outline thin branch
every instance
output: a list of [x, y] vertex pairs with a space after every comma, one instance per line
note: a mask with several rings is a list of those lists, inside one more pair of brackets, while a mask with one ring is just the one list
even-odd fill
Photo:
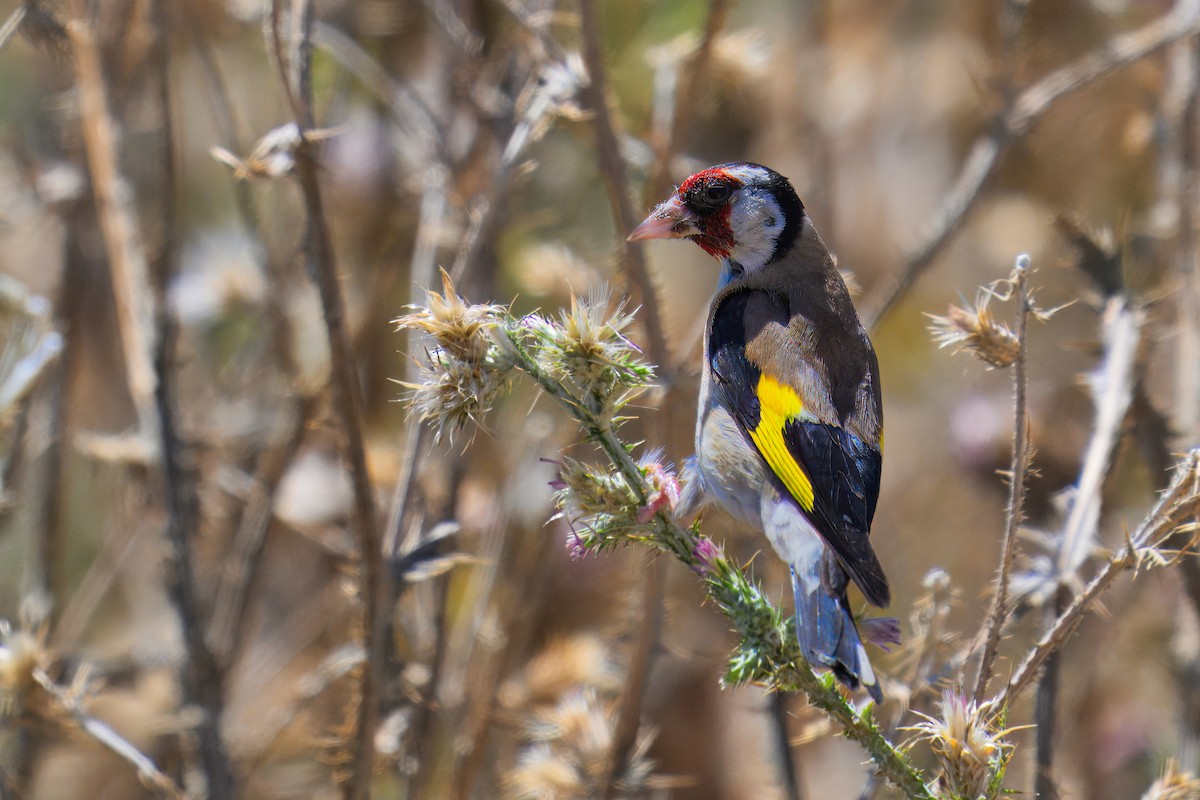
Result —
[[[1100, 518], [1103, 482], [1110, 470], [1137, 381], [1135, 372], [1140, 336], [1140, 315], [1123, 295], [1116, 295], [1108, 301], [1103, 320], [1105, 355], [1103, 363], [1089, 377], [1096, 405], [1095, 418], [1084, 461], [1060, 542], [1055, 576], [1059, 583], [1054, 598], [1052, 617], [1063, 613], [1071, 600], [1067, 586], [1094, 548]], [[1059, 795], [1051, 771], [1056, 738], [1058, 693], [1060, 681], [1060, 653], [1053, 653], [1046, 659], [1036, 697], [1035, 723], [1037, 727], [1036, 742], [1035, 797], [1053, 800]]]
[[[710, 0], [703, 33], [699, 45], [683, 72], [684, 78], [681, 88], [676, 94], [670, 126], [665, 137], [661, 137], [655, 142], [654, 155], [654, 170], [643, 192], [643, 199], [648, 203], [658, 202], [668, 193], [672, 179], [670, 169], [675, 155], [682, 148], [686, 134], [691, 128], [695, 110], [702, 87], [706, 86], [711, 69], [711, 58], [715, 43], [727, 20], [731, 4], [729, 0]], [[676, 61], [676, 71], [680, 67]]]
[[671, 384], [670, 351], [664, 333], [657, 294], [641, 248], [625, 241], [625, 237], [640, 221], [632, 205], [626, 166], [610, 110], [598, 20], [593, 0], [579, 0], [583, 54], [590, 81], [582, 91], [584, 102], [592, 116], [596, 153], [601, 173], [605, 181], [620, 242], [622, 271], [626, 278], [632, 281], [639, 294], [648, 341], [648, 354], [658, 366], [660, 379], [665, 386]]
[[151, 361], [156, 342], [154, 301], [150, 294], [148, 273], [141, 233], [137, 224], [132, 192], [118, 168], [117, 133], [109, 114], [107, 95], [98, 46], [87, 22], [77, 18], [67, 25], [72, 48], [79, 98], [82, 132], [96, 205], [108, 257], [117, 309], [117, 320], [126, 363], [128, 387], [139, 416], [140, 435], [154, 439], [155, 371]]
[[238, 794], [234, 776], [221, 736], [224, 676], [205, 638], [205, 623], [192, 568], [193, 561], [192, 540], [200, 528], [199, 500], [189, 454], [178, 430], [174, 354], [178, 331], [177, 322], [169, 307], [166, 294], [177, 261], [178, 221], [174, 130], [170, 91], [170, 3], [160, 0], [153, 9], [159, 36], [156, 57], [163, 142], [162, 189], [163, 238], [154, 272], [153, 301], [158, 335], [154, 339], [154, 398], [163, 464], [168, 515], [167, 538], [171, 548], [171, 562], [166, 587], [180, 618], [185, 649], [182, 679], [184, 703], [197, 707], [201, 715], [196, 728], [201, 762], [209, 798], [233, 798]]
[[1178, 151], [1178, 163], [1165, 165], [1171, 168], [1169, 176], [1174, 185], [1177, 218], [1176, 239], [1178, 250], [1179, 291], [1174, 293], [1176, 310], [1175, 317], [1179, 330], [1177, 338], [1174, 423], [1184, 442], [1195, 443], [1200, 441], [1200, 349], [1200, 248], [1195, 231], [1200, 188], [1200, 77], [1200, 37], [1179, 45], [1177, 53], [1179, 80], [1184, 85], [1172, 143]]
[[24, 19], [27, 8], [25, 2], [20, 2], [0, 28], [0, 50], [4, 47], [13, 34], [17, 31]]
[[777, 691], [767, 694], [767, 700], [770, 705], [771, 726], [775, 741], [780, 769], [780, 780], [787, 800], [805, 800], [799, 773], [794, 760], [788, 726], [789, 711], [787, 703], [790, 693]]
[[[384, 650], [378, 641], [381, 588], [384, 578], [372, 485], [367, 466], [361, 425], [363, 403], [345, 318], [344, 302], [319, 178], [318, 144], [306, 134], [313, 124], [311, 95], [299, 95], [292, 105], [301, 140], [296, 150], [295, 167], [307, 210], [306, 263], [320, 294], [330, 355], [333, 406], [341, 421], [354, 495], [353, 523], [358, 544], [362, 642], [368, 663], [360, 675], [358, 703], [350, 743], [350, 776], [342, 788], [342, 797], [353, 800], [369, 797], [374, 765], [374, 737], [379, 712], [378, 701]], [[298, 85], [311, 92], [310, 69], [311, 4], [306, 2], [302, 14], [302, 36], [297, 52]], [[279, 43], [280, 0], [272, 0], [273, 41]], [[290, 79], [285, 71], [281, 77], [290, 88]], [[281, 69], [288, 63], [280, 52]]]
[[1027, 379], [1026, 372], [1027, 334], [1027, 319], [1030, 308], [1029, 280], [1030, 262], [1028, 255], [1021, 254], [1017, 260], [1014, 272], [1016, 285], [1017, 305], [1014, 327], [1018, 350], [1013, 366], [1014, 415], [1012, 452], [1009, 475], [1009, 495], [1001, 559], [993, 598], [986, 625], [987, 635], [982, 653], [973, 697], [976, 703], [981, 702], [990, 678], [1002, 630], [1008, 615], [1008, 593], [1018, 530], [1024, 518], [1024, 500], [1030, 452], [1028, 439], [1029, 429], [1026, 404]]
[[621, 776], [631, 754], [637, 745], [645, 694], [650, 672], [652, 651], [659, 641], [661, 623], [665, 563], [660, 559], [654, 559], [646, 567], [642, 577], [642, 589], [639, 601], [639, 620], [628, 661], [629, 665], [616, 715], [613, 733], [613, 741], [602, 785], [601, 798], [613, 798], [617, 792]]
[[[1046, 660], [1036, 692], [1034, 720], [1035, 732], [1034, 797], [1038, 800], [1058, 800], [1058, 791], [1052, 773], [1054, 750], [1058, 733], [1057, 726], [1057, 711], [1061, 669], [1059, 656], [1056, 652]], [[1065, 586], [1059, 586], [1056, 594], [1055, 603], [1044, 610], [1046, 616], [1052, 618], [1063, 611], [1069, 601], [1069, 594]]]
[[[35, 669], [32, 674], [34, 679], [82, 729], [90, 737], [133, 767], [144, 785], [158, 797], [167, 800], [184, 800], [187, 796], [178, 785], [159, 768], [150, 757], [144, 754], [107, 724], [91, 716], [83, 709], [77, 692], [59, 687], [42, 669]], [[215, 796], [210, 786], [210, 796]]]
[[1136, 380], [1134, 376], [1140, 340], [1141, 316], [1122, 295], [1109, 300], [1104, 313], [1103, 325], [1105, 348], [1105, 361], [1089, 378], [1096, 404], [1093, 432], [1089, 440], [1076, 490], [1064, 528], [1057, 564], [1058, 573], [1063, 580], [1073, 576], [1093, 549], [1100, 513], [1102, 485], [1111, 467], [1129, 409]]
[[1171, 484], [1133, 535], [1128, 538], [1122, 550], [1111, 558], [1102, 569], [1074, 599], [1026, 656], [1010, 679], [1007, 686], [993, 701], [997, 708], [1009, 706], [1033, 678], [1049, 656], [1069, 638], [1093, 603], [1123, 571], [1138, 566], [1148, 549], [1157, 548], [1200, 509], [1200, 448], [1190, 452], [1180, 464]]
[[904, 270], [892, 284], [881, 291], [875, 302], [865, 304], [871, 311], [865, 315], [869, 328], [874, 329], [920, 276], [932, 265], [980, 198], [987, 183], [995, 173], [1002, 157], [1013, 144], [1025, 136], [1040, 119], [1058, 100], [1095, 82], [1132, 63], [1155, 53], [1175, 41], [1200, 32], [1200, 0], [1178, 0], [1171, 11], [1139, 29], [1116, 37], [1071, 64], [1054, 71], [1020, 93], [976, 141], [922, 243], [907, 257]]

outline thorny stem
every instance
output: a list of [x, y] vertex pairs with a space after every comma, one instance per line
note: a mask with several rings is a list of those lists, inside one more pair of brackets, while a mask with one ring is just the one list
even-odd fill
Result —
[[651, 203], [659, 201], [670, 189], [671, 174], [670, 169], [674, 157], [681, 147], [691, 126], [700, 91], [706, 85], [711, 69], [711, 58], [716, 41], [727, 20], [731, 3], [727, 0], [710, 0], [703, 34], [695, 53], [683, 73], [683, 81], [675, 100], [673, 113], [668, 131], [661, 141], [656, 143], [654, 156], [655, 168], [646, 186], [644, 197]]
[[[342, 796], [350, 800], [369, 797], [374, 765], [374, 739], [378, 713], [378, 697], [383, 663], [378, 624], [383, 576], [379, 533], [361, 426], [363, 403], [345, 318], [345, 308], [319, 178], [317, 143], [306, 134], [313, 125], [311, 87], [311, 35], [313, 21], [311, 3], [302, 4], [302, 39], [296, 51], [299, 95], [293, 93], [284, 50], [277, 52], [282, 77], [301, 137], [295, 156], [295, 170], [302, 190], [308, 219], [304, 258], [320, 295], [330, 355], [332, 401], [341, 419], [354, 496], [353, 521], [358, 544], [362, 643], [367, 659], [358, 683], [358, 701], [349, 747], [352, 758], [349, 778], [342, 788]], [[272, 38], [279, 46], [280, 0], [272, 2]]]
[[1033, 678], [1049, 656], [1059, 648], [1074, 631], [1091, 605], [1122, 571], [1138, 566], [1146, 548], [1156, 548], [1200, 508], [1200, 449], [1193, 449], [1179, 466], [1173, 481], [1154, 508], [1124, 546], [1087, 585], [1061, 614], [1028, 654], [1010, 679], [1007, 686], [992, 702], [998, 708], [1009, 705]]
[[1034, 125], [1059, 99], [1083, 88], [1127, 65], [1151, 55], [1175, 41], [1200, 31], [1200, 2], [1196, 0], [1178, 0], [1172, 10], [1137, 30], [1118, 36], [1072, 63], [1047, 75], [1020, 93], [976, 141], [923, 242], [908, 258], [904, 271], [890, 286], [884, 288], [878, 301], [867, 305], [871, 310], [865, 317], [869, 329], [874, 329], [912, 285], [935, 261], [982, 195], [987, 183], [995, 173], [1004, 155], [1013, 144], [1027, 135]]
[[208, 797], [216, 799], [238, 797], [236, 778], [221, 736], [224, 675], [205, 637], [205, 619], [193, 567], [193, 541], [200, 528], [200, 509], [194, 470], [189, 466], [190, 452], [179, 430], [175, 354], [179, 325], [167, 304], [167, 290], [176, 266], [177, 210], [174, 131], [170, 90], [169, 5], [162, 0], [155, 5], [155, 23], [160, 37], [157, 58], [160, 108], [163, 128], [163, 239], [153, 271], [152, 293], [146, 303], [153, 312], [156, 335], [148, 336], [152, 354], [151, 388], [162, 455], [168, 517], [166, 535], [172, 551], [166, 587], [179, 616], [187, 655], [181, 670], [183, 701], [198, 708], [201, 716], [195, 729]]
[[[760, 670], [752, 678], [769, 683], [771, 689], [779, 691], [804, 691], [811, 705], [818, 708], [843, 727], [843, 735], [859, 743], [870, 755], [880, 773], [904, 792], [909, 800], [934, 800], [920, 776], [904, 754], [886, 739], [868, 707], [860, 713], [837, 688], [832, 675], [818, 676], [803, 658], [797, 645], [781, 636], [763, 644], [764, 650], [758, 654], [761, 662], [774, 666], [769, 670]], [[528, 350], [518, 327], [504, 326], [503, 331], [508, 343], [514, 366], [532, 377], [542, 389], [583, 425], [589, 436], [605, 453], [623, 477], [640, 504], [644, 504], [649, 494], [644, 475], [625, 446], [608, 426], [603, 425], [582, 399], [576, 397], [542, 368]], [[710, 595], [734, 622], [740, 633], [744, 630], [765, 630], [776, 626], [775, 620], [784, 618], [739, 570], [733, 570], [732, 578], [738, 585], [732, 588], [711, 580], [706, 584]], [[653, 518], [658, 526], [658, 534], [650, 544], [670, 553], [689, 566], [696, 566], [696, 534], [684, 528], [667, 511], [659, 511]]]
[[[154, 795], [165, 800], [182, 800], [187, 796], [174, 781], [157, 766], [150, 757], [144, 754], [107, 724], [89, 715], [84, 709], [76, 692], [60, 687], [40, 668], [33, 671], [33, 678], [54, 700], [62, 711], [69, 715], [84, 732], [102, 746], [132, 766], [136, 771], [144, 786]], [[209, 787], [209, 796], [213, 796], [214, 787]]]
[[662, 371], [670, 369], [670, 353], [661, 321], [657, 294], [641, 249], [624, 241], [624, 236], [635, 228], [639, 221], [631, 203], [625, 160], [620, 151], [619, 141], [609, 109], [604, 65], [598, 29], [599, 24], [593, 0], [579, 0], [584, 58], [590, 82], [580, 93], [593, 116], [598, 162], [607, 185], [615, 223], [619, 228], [621, 243], [621, 260], [624, 273], [636, 286], [641, 298], [651, 360], [659, 365], [660, 377], [666, 385], [671, 383], [669, 374]]
[[987, 635], [979, 666], [974, 695], [975, 703], [981, 702], [990, 678], [1001, 634], [1007, 615], [1008, 592], [1018, 530], [1024, 515], [1023, 508], [1029, 458], [1028, 425], [1026, 403], [1026, 333], [1029, 308], [1028, 275], [1030, 268], [1028, 255], [1018, 256], [1015, 271], [1017, 302], [1015, 324], [1018, 352], [1013, 366], [1014, 418], [1012, 457], [1010, 468], [1010, 488], [1000, 567], [996, 582], [996, 587], [987, 622]]

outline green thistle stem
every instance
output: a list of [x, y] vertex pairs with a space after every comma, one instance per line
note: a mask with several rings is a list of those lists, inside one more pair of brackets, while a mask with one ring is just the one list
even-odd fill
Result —
[[[843, 735], [859, 743], [870, 755], [881, 775], [903, 791], [908, 800], [935, 800], [919, 774], [905, 755], [885, 738], [874, 719], [869, 706], [860, 713], [837, 688], [832, 674], [816, 675], [801, 654], [784, 616], [740, 570], [722, 559], [707, 572], [708, 593], [730, 619], [742, 642], [735, 660], [741, 665], [730, 670], [735, 682], [763, 682], [776, 691], [804, 691], [810, 704], [820, 709], [843, 728]], [[524, 332], [518, 323], [501, 326], [512, 352], [513, 366], [531, 376], [539, 386], [583, 426], [589, 438], [597, 443], [617, 468], [642, 505], [652, 495], [644, 475], [626, 447], [581, 398], [577, 398], [541, 366], [528, 349]], [[699, 541], [697, 533], [682, 527], [669, 512], [659, 511], [654, 518], [658, 531], [650, 543], [691, 567], [700, 565], [694, 550]]]

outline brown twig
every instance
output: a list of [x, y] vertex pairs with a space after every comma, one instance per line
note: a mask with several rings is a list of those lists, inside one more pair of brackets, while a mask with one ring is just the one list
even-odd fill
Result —
[[1027, 255], [1018, 256], [1014, 272], [1017, 303], [1014, 326], [1018, 349], [1013, 366], [1014, 419], [1012, 454], [1009, 475], [1009, 495], [1001, 559], [996, 581], [996, 586], [986, 625], [986, 638], [979, 665], [974, 694], [976, 703], [981, 701], [991, 677], [993, 665], [1004, 624], [1008, 616], [1008, 593], [1018, 530], [1024, 518], [1024, 500], [1030, 452], [1028, 439], [1029, 429], [1026, 404], [1027, 378], [1026, 374], [1027, 330], [1027, 318], [1030, 311], [1030, 295], [1028, 286], [1030, 263]]
[[1176, 308], [1175, 318], [1178, 324], [1174, 424], [1184, 442], [1195, 443], [1200, 440], [1200, 363], [1200, 250], [1195, 231], [1200, 175], [1200, 80], [1196, 75], [1200, 58], [1200, 36], [1180, 44], [1183, 77], [1186, 85], [1178, 117], [1177, 146], [1180, 150], [1178, 168], [1174, 175], [1178, 220], [1176, 235], [1178, 251], [1176, 264], [1179, 272], [1179, 290], [1174, 293]]
[[1101, 367], [1089, 378], [1095, 395], [1096, 409], [1092, 435], [1089, 440], [1076, 490], [1064, 528], [1057, 564], [1058, 573], [1064, 580], [1074, 575], [1093, 548], [1100, 512], [1102, 485], [1110, 469], [1132, 398], [1141, 327], [1140, 315], [1123, 295], [1111, 298], [1104, 312], [1103, 331], [1105, 357]]
[[637, 287], [642, 307], [641, 317], [646, 327], [649, 358], [658, 366], [660, 383], [669, 386], [671, 382], [670, 351], [665, 337], [657, 294], [641, 248], [624, 241], [625, 236], [640, 222], [632, 204], [625, 160], [621, 153], [619, 138], [609, 108], [606, 73], [594, 0], [579, 0], [584, 60], [590, 81], [581, 91], [584, 103], [592, 115], [596, 155], [607, 188], [614, 221], [618, 228], [621, 252], [622, 273]]
[[162, 0], [155, 5], [155, 21], [159, 36], [156, 58], [163, 139], [162, 191], [163, 237], [154, 271], [153, 294], [157, 333], [154, 341], [154, 397], [162, 454], [168, 514], [167, 537], [171, 547], [171, 565], [167, 579], [167, 590], [180, 617], [186, 654], [182, 677], [184, 702], [200, 709], [200, 719], [196, 727], [201, 762], [210, 798], [234, 798], [237, 792], [234, 776], [221, 736], [224, 676], [204, 637], [206, 627], [193, 572], [192, 540], [200, 525], [199, 503], [189, 454], [178, 431], [174, 356], [178, 327], [167, 300], [167, 289], [175, 268], [178, 229], [174, 131], [170, 90], [170, 55], [169, 4]]
[[[378, 701], [383, 649], [377, 639], [383, 571], [373, 492], [367, 465], [361, 427], [363, 402], [349, 339], [339, 277], [320, 184], [317, 143], [306, 135], [313, 125], [310, 69], [312, 17], [311, 3], [303, 3], [301, 34], [296, 61], [300, 94], [291, 93], [291, 82], [285, 68], [289, 61], [280, 51], [278, 58], [301, 137], [295, 156], [295, 171], [303, 194], [307, 215], [305, 259], [320, 294], [330, 355], [333, 406], [341, 421], [354, 495], [353, 521], [359, 552], [360, 601], [362, 605], [361, 632], [367, 663], [360, 676], [357, 707], [350, 745], [351, 758], [350, 775], [341, 790], [347, 800], [369, 797], [374, 765], [374, 736], [379, 712]], [[272, 39], [279, 45], [280, 0], [272, 1]]]
[[117, 134], [108, 110], [107, 92], [101, 67], [100, 53], [88, 22], [82, 19], [74, 19], [68, 25], [79, 97], [82, 132], [96, 205], [108, 257], [117, 309], [118, 325], [126, 363], [128, 387], [138, 413], [142, 437], [154, 437], [155, 397], [155, 373], [151, 355], [155, 348], [154, 301], [150, 295], [147, 265], [132, 196], [118, 167]]
[[1048, 658], [1069, 638], [1093, 603], [1123, 571], [1137, 566], [1143, 558], [1147, 548], [1157, 548], [1200, 509], [1200, 448], [1190, 452], [1179, 465], [1171, 484], [1132, 536], [1128, 537], [1125, 545], [1080, 592], [1029, 652], [1010, 679], [1006, 687], [993, 701], [997, 708], [1009, 706], [1028, 685]]
[[865, 315], [869, 328], [874, 329], [918, 278], [933, 264], [980, 198], [987, 183], [995, 173], [1002, 157], [1012, 145], [1028, 134], [1034, 125], [1058, 100], [1091, 84], [1134, 62], [1153, 54], [1175, 41], [1200, 31], [1200, 2], [1196, 0], [1178, 0], [1171, 11], [1135, 31], [1117, 36], [1071, 64], [1054, 71], [1020, 93], [988, 127], [987, 132], [976, 140], [942, 206], [936, 214], [923, 242], [907, 257], [904, 269], [894, 282], [880, 291], [875, 301], [865, 304], [871, 311]]
[[768, 692], [767, 701], [770, 706], [771, 725], [775, 741], [780, 769], [780, 778], [787, 800], [805, 800], [799, 773], [793, 757], [791, 740], [788, 728], [788, 699], [792, 693], [781, 691]]
[[626, 676], [613, 732], [613, 743], [605, 773], [601, 796], [606, 799], [614, 797], [623, 771], [637, 743], [646, 688], [650, 674], [652, 652], [659, 640], [663, 600], [664, 562], [656, 557], [647, 566], [642, 576], [642, 589], [639, 599], [639, 619], [628, 661], [629, 666]]
[[[33, 678], [54, 700], [62, 711], [72, 718], [88, 736], [133, 767], [136, 771], [144, 786], [156, 796], [168, 800], [184, 800], [188, 795], [145, 754], [107, 724], [89, 715], [82, 706], [78, 691], [65, 689], [59, 686], [42, 669], [34, 669]], [[217, 796], [210, 785], [209, 797]]]
[[[642, 250], [625, 241], [624, 236], [640, 222], [631, 201], [626, 165], [610, 110], [598, 20], [593, 0], [579, 0], [584, 61], [588, 71], [589, 83], [580, 90], [584, 105], [591, 111], [597, 159], [607, 187], [614, 220], [618, 226], [624, 276], [635, 284], [640, 295], [651, 360], [659, 366], [659, 382], [669, 389], [673, 383], [670, 350], [665, 337], [657, 295]], [[635, 745], [644, 703], [645, 682], [650, 668], [649, 662], [658, 633], [659, 617], [661, 613], [661, 575], [654, 575], [662, 566], [651, 565], [643, 598], [642, 619], [630, 663], [631, 680], [619, 705], [613, 747], [606, 770], [602, 796], [609, 797]]]
[[684, 77], [680, 90], [676, 93], [670, 127], [665, 136], [656, 138], [654, 150], [654, 169], [643, 193], [643, 200], [648, 204], [658, 202], [669, 192], [672, 181], [671, 167], [674, 157], [683, 145], [686, 134], [690, 130], [701, 88], [705, 86], [709, 76], [714, 45], [727, 20], [731, 3], [727, 0], [710, 0], [703, 33], [696, 51], [683, 71]]

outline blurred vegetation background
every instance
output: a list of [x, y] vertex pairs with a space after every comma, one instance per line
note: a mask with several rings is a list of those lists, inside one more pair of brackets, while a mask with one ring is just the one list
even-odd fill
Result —
[[[797, 698], [719, 686], [732, 635], [690, 571], [636, 548], [572, 559], [566, 522], [549, 519], [556, 457], [589, 454], [571, 421], [519, 382], [476, 430], [439, 443], [398, 404], [424, 343], [389, 324], [449, 272], [469, 300], [552, 310], [607, 284], [641, 310], [631, 337], [657, 365], [662, 387], [637, 401], [630, 429], [676, 464], [690, 454], [702, 329], [717, 266], [696, 247], [623, 244], [634, 221], [697, 167], [753, 159], [790, 177], [872, 321], [884, 384], [887, 450], [874, 538], [906, 636], [934, 646], [871, 656], [886, 677], [883, 718], [910, 726], [954, 676], [983, 621], [1000, 551], [1013, 422], [1011, 375], [938, 349], [924, 315], [968, 302], [1028, 252], [1040, 306], [1072, 305], [1029, 327], [1028, 408], [1034, 455], [1022, 565], [1031, 575], [1062, 524], [1061, 491], [1075, 483], [1093, 427], [1092, 397], [1079, 378], [1097, 366], [1104, 299], [1120, 293], [1145, 313], [1134, 396], [1106, 482], [1095, 552], [1116, 548], [1151, 506], [1175, 454], [1200, 443], [1200, 263], [1196, 252], [1200, 9], [1194, 0], [817, 0], [752, 3], [627, 0], [335, 0], [256, 3], [245, 0], [33, 0], [4, 7], [0, 79], [0, 616], [10, 621], [0, 653], [0, 797], [220, 796], [846, 798], [869, 792], [864, 756]], [[1171, 756], [1194, 768], [1200, 723], [1200, 619], [1185, 569], [1121, 581], [1062, 654], [1053, 775], [1066, 798], [1140, 797]], [[704, 525], [789, 608], [786, 574], [760, 536], [713, 510]], [[1048, 620], [1031, 591], [1002, 643], [998, 671], [1005, 678]], [[1007, 786], [1028, 792], [1033, 782], [1034, 732], [1022, 731]], [[112, 753], [98, 720], [135, 751]]]

